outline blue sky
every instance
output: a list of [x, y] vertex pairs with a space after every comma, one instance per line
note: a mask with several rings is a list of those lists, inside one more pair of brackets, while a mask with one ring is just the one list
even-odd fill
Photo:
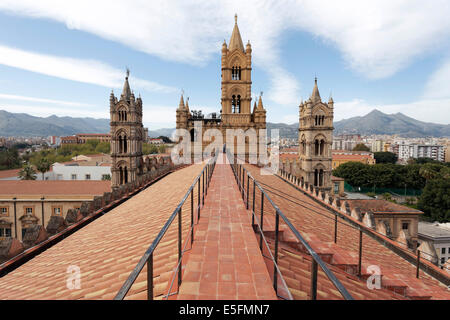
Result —
[[131, 69], [130, 83], [136, 94], [141, 93], [144, 105], [144, 123], [151, 129], [175, 126], [175, 113], [181, 90], [188, 96], [191, 108], [211, 112], [220, 110], [220, 53], [223, 40], [229, 41], [234, 22], [234, 13], [238, 13], [238, 23], [244, 42], [251, 41], [253, 52], [253, 96], [263, 91], [263, 101], [268, 113], [268, 121], [291, 123], [298, 122], [298, 103], [309, 97], [316, 75], [323, 100], [327, 101], [331, 92], [335, 103], [335, 120], [366, 114], [375, 108], [386, 113], [400, 112], [420, 120], [445, 124], [450, 123], [450, 6], [448, 1], [438, 0], [427, 2], [411, 0], [383, 1], [251, 1], [113, 1], [50, 1], [0, 0], [0, 109], [42, 116], [48, 115], [109, 118], [109, 94], [112, 88], [116, 95], [120, 94], [126, 67]]

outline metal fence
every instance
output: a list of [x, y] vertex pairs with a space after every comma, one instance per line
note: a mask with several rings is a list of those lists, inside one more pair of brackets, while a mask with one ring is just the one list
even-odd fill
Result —
[[[322, 215], [323, 217], [334, 221], [334, 243], [338, 243], [338, 236], [339, 232], [345, 232], [337, 227], [340, 224], [342, 228], [346, 227], [358, 232], [359, 236], [358, 245], [358, 260], [357, 273], [360, 278], [362, 275], [362, 261], [364, 253], [363, 250], [363, 234], [366, 233], [367, 240], [371, 232], [373, 235], [386, 236], [373, 229], [369, 232], [363, 227], [352, 222], [348, 219], [344, 218], [333, 210], [329, 212], [335, 216], [333, 217], [329, 217], [317, 212], [315, 213]], [[420, 278], [420, 268], [427, 269], [423, 265], [423, 261], [426, 260], [430, 261], [435, 264], [431, 259], [433, 256], [416, 248], [402, 248], [406, 245], [391, 238], [390, 240], [398, 244], [397, 251], [406, 253], [408, 255], [400, 255], [404, 258], [415, 265], [415, 272], [416, 278]], [[280, 170], [282, 178], [299, 189], [301, 185], [301, 180], [296, 176], [283, 170]], [[443, 282], [447, 285], [449, 285], [449, 279]], [[441, 267], [441, 269], [450, 270], [446, 267]], [[425, 254], [428, 258], [420, 257]], [[338, 214], [342, 218], [338, 220]], [[412, 258], [407, 259], [408, 256]], [[356, 244], [355, 242], [350, 245]], [[442, 282], [439, 278], [438, 280]]]
[[[197, 224], [200, 218], [201, 209], [204, 204], [205, 198], [216, 163], [218, 154], [211, 158], [194, 181], [181, 201], [162, 228], [150, 246], [146, 251], [117, 294], [114, 300], [123, 300], [129, 291], [146, 264], [147, 266], [147, 300], [153, 300], [154, 296], [154, 286], [153, 282], [154, 278], [154, 253], [162, 239], [175, 219], [178, 219], [177, 242], [178, 259], [170, 281], [170, 286], [167, 294], [162, 297], [168, 299], [170, 295], [177, 294], [182, 281], [182, 264], [184, 252], [191, 249], [194, 239], [194, 229], [195, 217]], [[188, 204], [190, 207], [190, 223], [183, 247], [183, 206], [189, 197], [191, 199]], [[194, 202], [195, 192], [197, 196], [196, 210], [194, 210]], [[171, 291], [176, 280], [176, 292]], [[186, 248], [189, 243], [191, 248]]]
[[[313, 301], [317, 299], [318, 265], [326, 276], [346, 300], [352, 300], [354, 299], [325, 263], [302, 236], [289, 220], [271, 199], [255, 178], [251, 174], [242, 164], [238, 163], [238, 159], [227, 150], [227, 156], [232, 167], [238, 186], [247, 209], [251, 209], [252, 213], [252, 224], [255, 229], [259, 237], [259, 245], [264, 258], [272, 262], [268, 265], [273, 266], [273, 271], [270, 276], [273, 281], [273, 286], [278, 297], [289, 300], [293, 299], [291, 294], [288, 289], [278, 265], [278, 261], [280, 241], [280, 224], [284, 223], [286, 227], [306, 250], [312, 258], [311, 262], [310, 285], [310, 297]], [[272, 229], [264, 229], [265, 215], [267, 218], [267, 211], [264, 207], [264, 202], [269, 202], [270, 208], [272, 208], [275, 215], [275, 224]], [[273, 254], [264, 233], [273, 232], [274, 234]]]

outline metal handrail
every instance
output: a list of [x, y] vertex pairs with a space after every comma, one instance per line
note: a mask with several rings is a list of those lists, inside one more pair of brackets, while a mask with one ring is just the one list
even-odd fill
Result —
[[[319, 265], [327, 277], [346, 300], [353, 300], [353, 298], [347, 290], [337, 278], [331, 270], [327, 267], [325, 262], [320, 257], [312, 248], [306, 240], [302, 237], [300, 233], [272, 200], [260, 185], [258, 182], [245, 167], [233, 161], [232, 167], [239, 185], [244, 189], [241, 181], [241, 173], [237, 174], [236, 172], [238, 167], [239, 172], [241, 172], [243, 177], [245, 172], [249, 179], [253, 180], [254, 183], [262, 193], [262, 204], [264, 197], [266, 198], [275, 210], [276, 214], [276, 220], [280, 216], [295, 236], [306, 249], [313, 259], [312, 261], [311, 276], [311, 299], [315, 300], [317, 296], [317, 265]], [[277, 261], [278, 235], [278, 231], [279, 223], [276, 223], [275, 249], [275, 261]], [[230, 158], [231, 154], [227, 148], [227, 156]], [[261, 233], [263, 230], [262, 216], [261, 218]], [[262, 213], [263, 209], [261, 209]]]
[[[204, 206], [205, 190], [209, 185], [212, 174], [214, 170], [218, 155], [218, 153], [211, 159], [210, 159], [196, 178], [178, 205], [162, 228], [150, 246], [146, 251], [128, 277], [116, 295], [114, 300], [123, 300], [131, 288], [133, 284], [146, 264], [147, 264], [147, 300], [153, 300], [153, 254], [156, 248], [178, 214], [178, 258], [176, 272], [178, 272], [178, 289], [181, 283], [182, 278], [180, 265], [184, 251], [181, 250], [181, 244], [182, 238], [181, 234], [182, 226], [182, 222], [181, 217], [182, 207], [190, 194], [191, 196], [191, 226], [190, 233], [191, 241], [193, 241], [193, 194], [195, 185], [198, 183], [198, 199], [197, 210], [198, 220], [200, 217], [200, 212], [201, 204], [200, 200], [202, 197], [202, 203]], [[202, 193], [201, 190], [200, 185], [203, 180]]]
[[[334, 243], [337, 243], [338, 231], [338, 223], [342, 224], [359, 232], [359, 243], [358, 266], [358, 276], [362, 276], [361, 270], [362, 268], [362, 259], [363, 254], [362, 252], [363, 232], [369, 234], [365, 231], [364, 231], [361, 226], [357, 226], [338, 221], [338, 216], [339, 214], [335, 212], [334, 215], [334, 219], [323, 215], [325, 218], [334, 220]], [[281, 175], [280, 177], [297, 188], [301, 187], [300, 186], [300, 179], [296, 176], [280, 168]], [[423, 251], [417, 250], [417, 254], [414, 262], [416, 269], [416, 277], [419, 279], [420, 259], [431, 260], [426, 258], [421, 258], [421, 255], [427, 255], [432, 258], [433, 256]], [[413, 254], [414, 252], [408, 249], [402, 248], [404, 244], [394, 239], [388, 238], [393, 242], [400, 245], [397, 249], [408, 254]], [[371, 233], [377, 236], [386, 236], [374, 229], [369, 229]], [[433, 263], [435, 265], [442, 269], [450, 270], [450, 268], [443, 266], [439, 266]], [[342, 219], [342, 216], [339, 217]], [[412, 263], [412, 261], [408, 261]], [[304, 190], [301, 191], [305, 192]]]

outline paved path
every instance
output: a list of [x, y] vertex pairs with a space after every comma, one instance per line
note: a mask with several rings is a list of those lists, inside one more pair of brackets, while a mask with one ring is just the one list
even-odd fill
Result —
[[217, 164], [207, 194], [199, 223], [195, 230], [194, 243], [187, 262], [179, 294], [177, 299], [217, 299], [222, 300], [267, 299], [277, 299], [270, 278], [251, 225], [251, 217], [250, 212], [246, 210], [238, 189], [230, 164]]

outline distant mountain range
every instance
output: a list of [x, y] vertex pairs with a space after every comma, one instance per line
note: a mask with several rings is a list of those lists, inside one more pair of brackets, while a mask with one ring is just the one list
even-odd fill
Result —
[[[50, 116], [43, 118], [21, 113], [11, 113], [6, 111], [0, 110], [0, 136], [63, 136], [72, 135], [78, 133], [108, 133], [110, 129], [109, 126], [109, 119], [79, 118]], [[391, 114], [386, 114], [374, 109], [373, 111], [366, 115], [361, 117], [354, 117], [335, 122], [334, 125], [334, 135], [345, 134], [360, 134], [364, 135], [377, 134], [386, 134], [390, 135], [395, 134], [405, 137], [450, 137], [450, 124], [444, 125], [424, 122], [408, 117], [401, 113]], [[298, 123], [291, 124], [277, 123], [272, 123], [268, 122], [267, 127], [269, 134], [272, 129], [280, 129], [280, 137], [297, 139], [298, 135]], [[148, 131], [151, 137], [166, 136], [171, 137], [174, 127]]]
[[416, 137], [450, 137], [450, 124], [444, 125], [425, 122], [420, 121], [407, 116], [401, 113], [391, 114], [386, 114], [375, 109], [366, 115], [361, 117], [354, 117], [333, 123], [335, 128], [334, 133], [335, 135], [339, 134], [356, 133], [367, 135], [374, 134], [384, 134], [391, 135], [396, 134], [405, 137], [413, 138]]
[[66, 117], [58, 117], [53, 115], [45, 118], [37, 117], [22, 113], [11, 113], [0, 109], [0, 136], [48, 136], [52, 135], [59, 136], [66, 136], [78, 133], [108, 133], [110, 130], [110, 123], [109, 119], [80, 118]]

